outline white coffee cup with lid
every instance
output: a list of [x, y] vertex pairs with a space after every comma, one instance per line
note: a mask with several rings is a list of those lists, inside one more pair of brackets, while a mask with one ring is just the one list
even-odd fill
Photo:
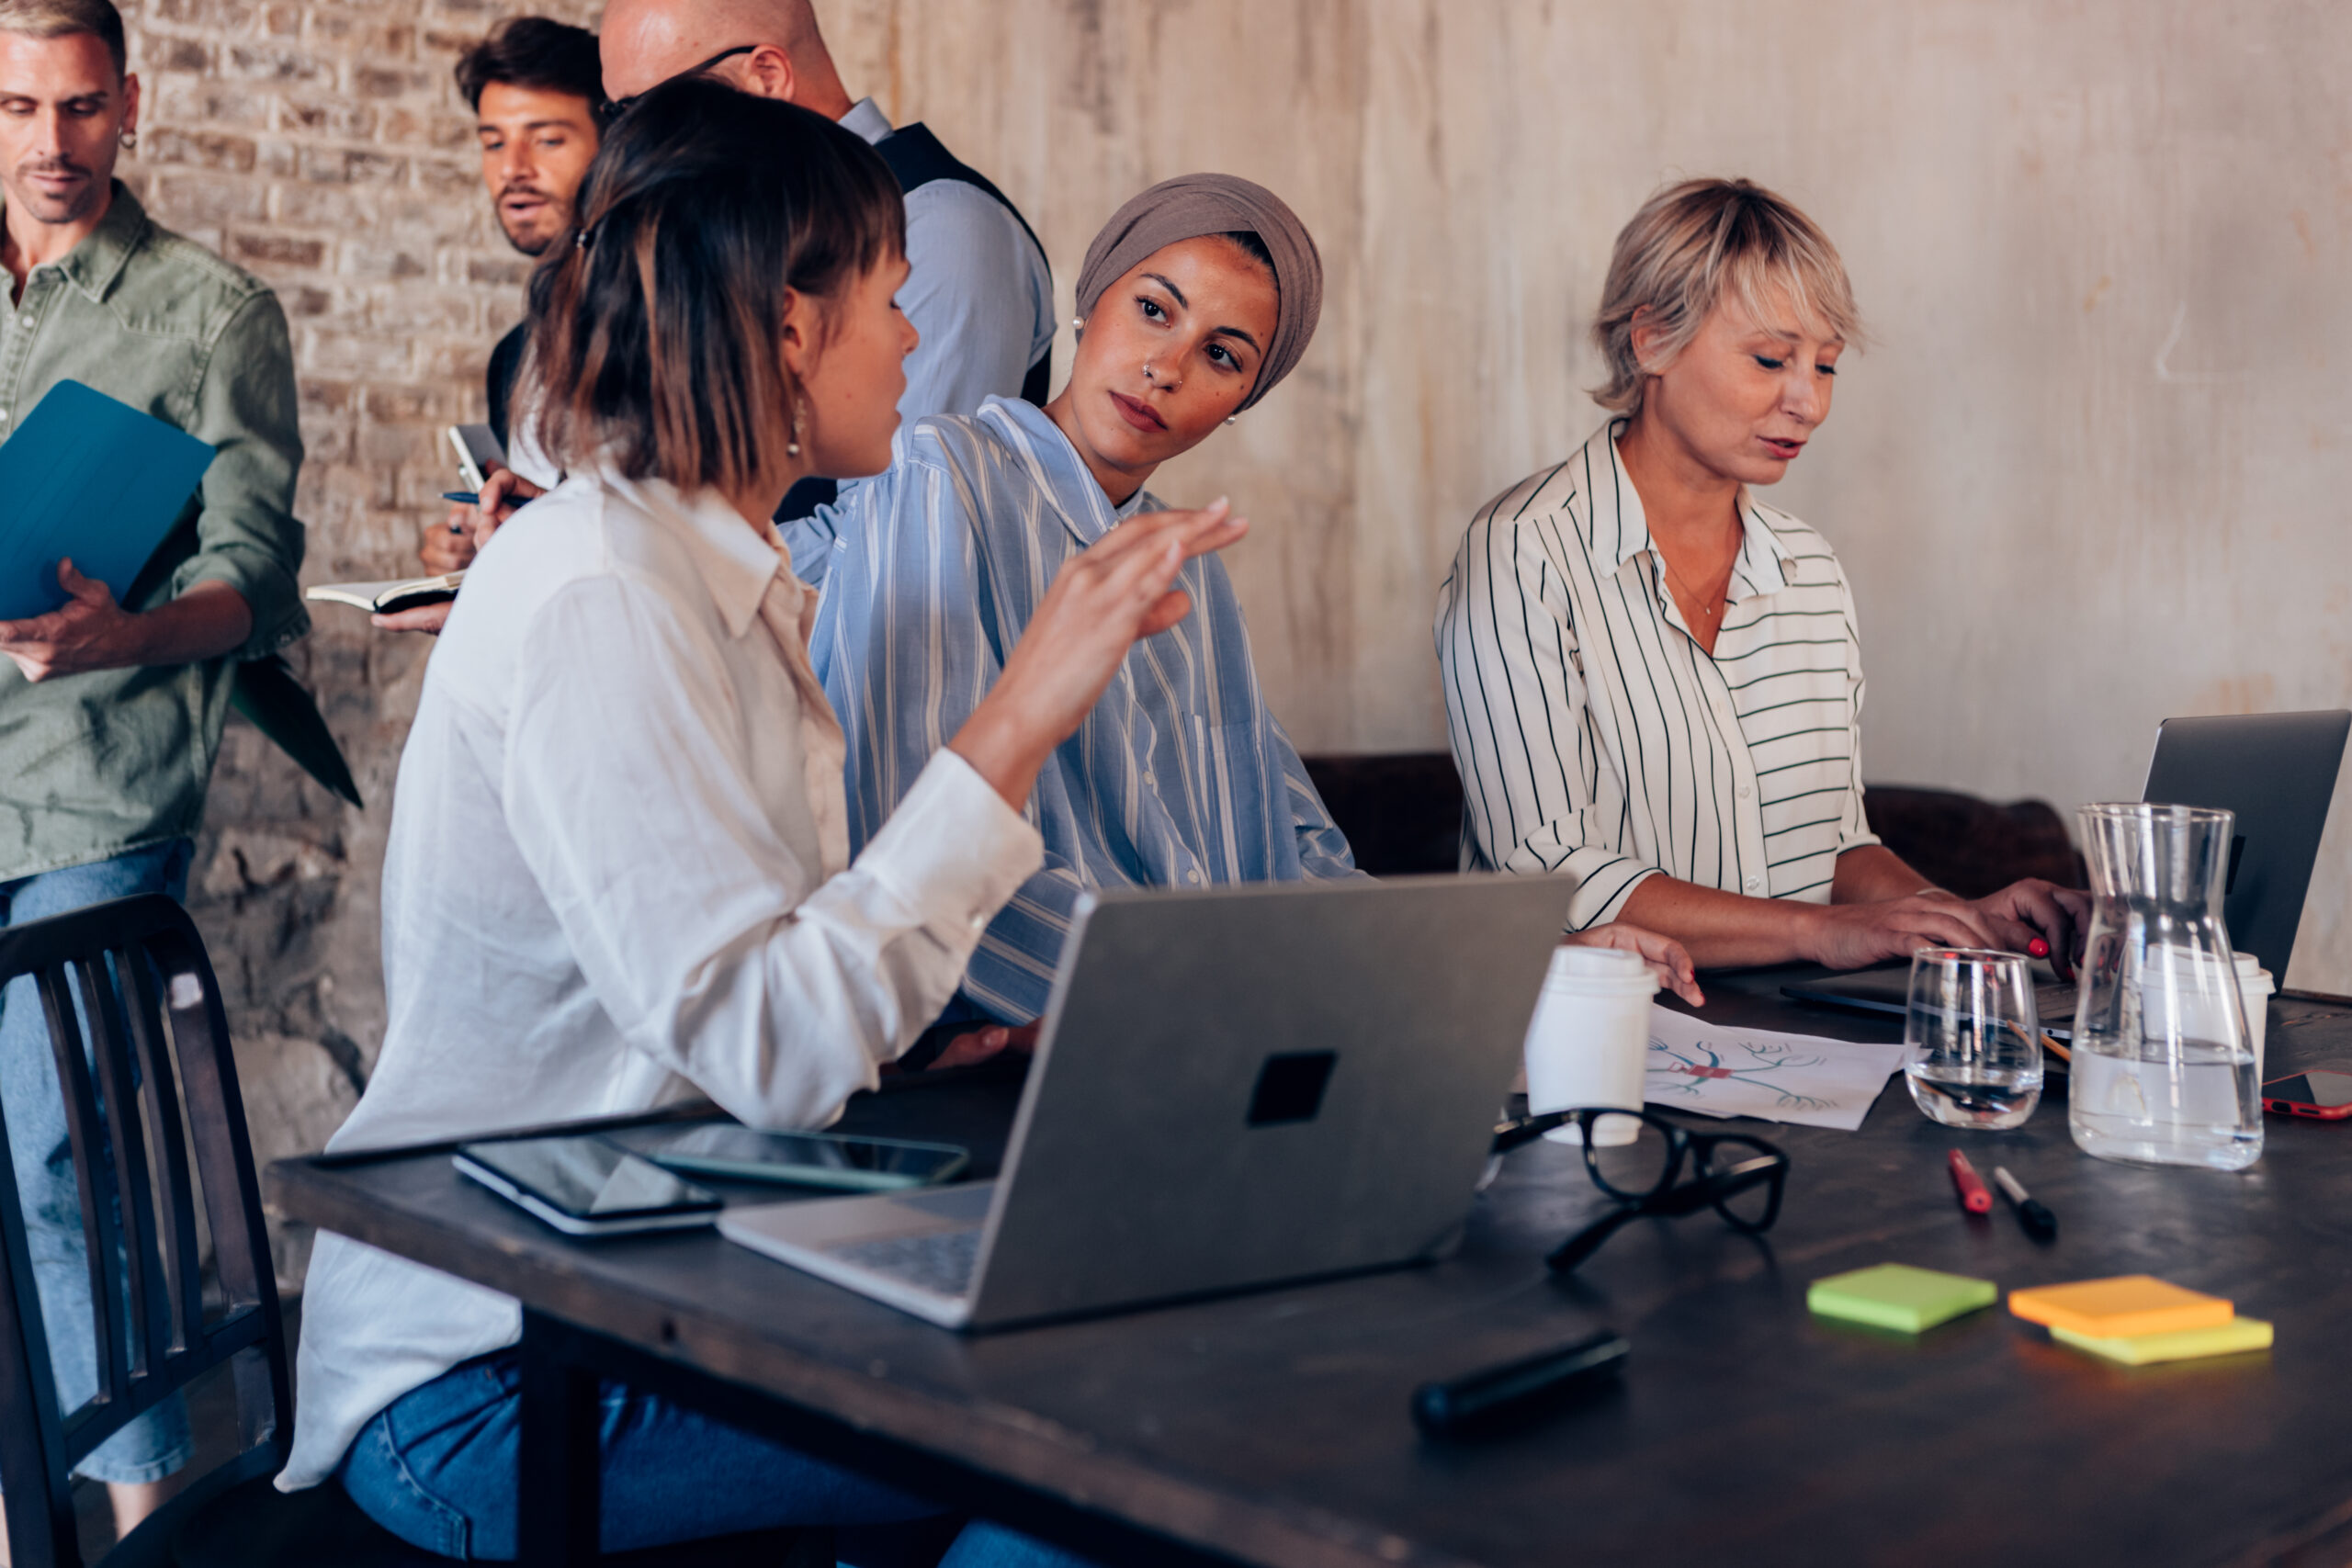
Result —
[[[2226, 1034], [2226, 1024], [2211, 1015], [2214, 1002], [2229, 993], [2203, 983], [2202, 972], [2215, 961], [2187, 951], [2151, 943], [2144, 976], [2143, 1010], [2151, 1016], [2178, 1015], [2173, 1026], [2188, 1038], [2215, 1039]], [[2246, 1043], [2255, 1058], [2257, 1086], [2263, 1081], [2268, 999], [2275, 992], [2275, 979], [2254, 953], [2233, 953], [2233, 976], [2243, 1010]]]
[[[1581, 1107], [1608, 1107], [1636, 1111], [1643, 1107], [1652, 998], [1658, 988], [1647, 964], [1635, 953], [1615, 949], [1563, 945], [1555, 951], [1524, 1043], [1530, 1113]], [[1638, 1124], [1626, 1120], [1596, 1130], [1596, 1144], [1629, 1143], [1638, 1134]], [[1581, 1144], [1581, 1130], [1571, 1125], [1545, 1134], [1555, 1143]]]
[[2276, 989], [2275, 978], [2253, 953], [2233, 953], [2235, 971], [2245, 1010], [2248, 1042], [2255, 1056], [2257, 1087], [2263, 1082], [2268, 1000]]

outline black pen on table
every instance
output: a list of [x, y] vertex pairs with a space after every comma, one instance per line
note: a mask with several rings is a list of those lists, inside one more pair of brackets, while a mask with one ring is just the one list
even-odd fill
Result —
[[2055, 1239], [2057, 1224], [2054, 1214], [2044, 1205], [2031, 1197], [2020, 1182], [2004, 1167], [1996, 1166], [1994, 1174], [1996, 1182], [2015, 1209], [2021, 1226], [2030, 1236], [2040, 1240]]

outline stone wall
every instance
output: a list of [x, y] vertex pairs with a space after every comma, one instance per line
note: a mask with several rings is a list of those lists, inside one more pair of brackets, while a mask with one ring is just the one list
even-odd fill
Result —
[[[157, 220], [251, 268], [275, 286], [293, 327], [306, 450], [296, 510], [310, 526], [305, 581], [380, 578], [412, 571], [417, 526], [444, 509], [435, 497], [456, 481], [440, 431], [447, 423], [484, 418], [481, 375], [490, 347], [519, 313], [525, 266], [496, 228], [481, 182], [471, 119], [449, 76], [458, 51], [510, 7], [468, 0], [334, 5], [306, 0], [131, 0], [130, 62], [145, 92], [141, 144], [120, 169]], [[368, 809], [346, 810], [241, 721], [232, 723], [217, 772], [189, 898], [226, 989], [257, 1155], [264, 1160], [316, 1148], [352, 1106], [384, 1029], [376, 904], [392, 781], [429, 642], [374, 633], [356, 612], [318, 605], [313, 633], [291, 651], [349, 757]], [[591, 22], [594, 6], [549, 0], [537, 10]], [[300, 1238], [280, 1244], [281, 1272], [300, 1276]]]

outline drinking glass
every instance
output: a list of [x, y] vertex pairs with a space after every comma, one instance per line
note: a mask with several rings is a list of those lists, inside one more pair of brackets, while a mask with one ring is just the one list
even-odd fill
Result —
[[1982, 950], [1937, 948], [1919, 950], [1913, 957], [1906, 1017], [1906, 1083], [1917, 1106], [1934, 1121], [1959, 1127], [2000, 1131], [2025, 1123], [2037, 1105], [2044, 1080], [2039, 1023], [2028, 960], [2023, 954]]

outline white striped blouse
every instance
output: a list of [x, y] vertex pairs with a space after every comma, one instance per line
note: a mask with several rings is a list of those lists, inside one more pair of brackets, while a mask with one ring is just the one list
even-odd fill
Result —
[[1614, 444], [1624, 422], [1612, 419], [1568, 460], [1515, 484], [1476, 514], [1440, 592], [1435, 630], [1452, 744], [1465, 790], [1464, 865], [1573, 877], [1567, 928], [1577, 931], [1616, 918], [1638, 882], [1657, 873], [1734, 893], [1827, 903], [1838, 854], [1871, 843], [1860, 781], [1859, 725], [1864, 686], [1852, 596], [1829, 545], [1810, 527], [1741, 493], [1742, 545], [1729, 583], [1730, 604], [1712, 658], [1695, 642], [1664, 583], [1662, 562]]

